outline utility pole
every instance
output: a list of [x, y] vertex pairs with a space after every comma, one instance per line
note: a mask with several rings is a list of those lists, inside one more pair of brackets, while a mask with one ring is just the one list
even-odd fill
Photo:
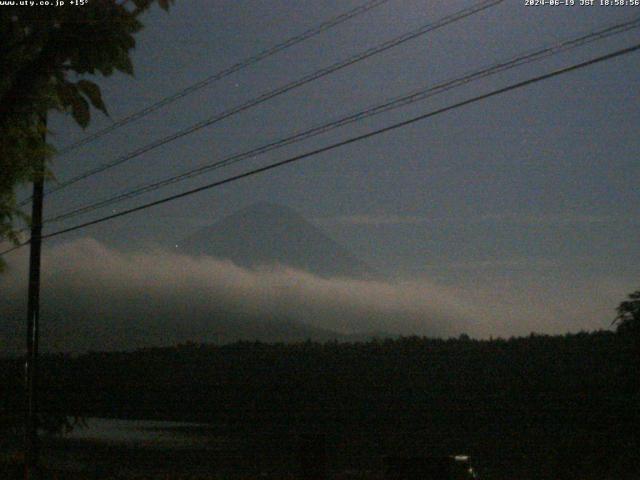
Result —
[[[33, 184], [29, 272], [27, 323], [27, 352], [25, 364], [25, 480], [35, 479], [38, 460], [38, 417], [37, 389], [38, 379], [38, 350], [39, 346], [40, 282], [41, 247], [43, 199], [45, 164], [45, 159], [43, 155], [37, 161]], [[41, 119], [44, 130], [43, 135], [43, 143], [46, 142], [46, 116]]]

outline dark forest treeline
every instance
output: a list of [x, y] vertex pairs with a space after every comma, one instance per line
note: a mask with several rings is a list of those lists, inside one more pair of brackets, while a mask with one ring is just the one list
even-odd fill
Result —
[[[189, 344], [168, 348], [152, 348], [126, 353], [89, 353], [78, 356], [54, 355], [44, 357], [42, 383], [45, 399], [41, 405], [51, 413], [69, 413], [92, 416], [211, 422], [219, 432], [278, 435], [294, 432], [320, 432], [335, 436], [344, 457], [360, 458], [391, 453], [467, 452], [478, 458], [487, 471], [498, 470], [502, 461], [537, 470], [542, 479], [560, 463], [572, 463], [592, 472], [633, 472], [638, 458], [637, 428], [640, 423], [640, 404], [637, 355], [631, 340], [620, 334], [602, 331], [561, 336], [533, 335], [529, 337], [478, 341], [464, 337], [446, 340], [413, 337], [370, 341], [366, 343], [330, 343], [270, 344], [243, 342], [222, 346]], [[2, 407], [7, 415], [19, 408], [21, 365], [18, 360], [3, 360], [2, 381]]]

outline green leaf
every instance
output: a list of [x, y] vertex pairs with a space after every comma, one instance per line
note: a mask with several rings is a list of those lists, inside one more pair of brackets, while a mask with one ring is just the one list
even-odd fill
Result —
[[100, 88], [94, 83], [90, 81], [84, 80], [77, 81], [77, 85], [80, 90], [89, 100], [93, 106], [97, 109], [101, 111], [106, 115], [108, 114], [106, 107], [102, 99]]
[[69, 106], [71, 103], [71, 99], [73, 96], [72, 90], [76, 87], [74, 85], [68, 82], [64, 81], [55, 86], [57, 96], [59, 101], [63, 108]]
[[71, 105], [72, 111], [72, 115], [76, 121], [82, 128], [86, 128], [88, 126], [90, 118], [90, 112], [89, 103], [78, 93], [73, 99]]
[[113, 65], [119, 70], [130, 75], [133, 75], [133, 65], [131, 60], [127, 54], [123, 54], [113, 62]]

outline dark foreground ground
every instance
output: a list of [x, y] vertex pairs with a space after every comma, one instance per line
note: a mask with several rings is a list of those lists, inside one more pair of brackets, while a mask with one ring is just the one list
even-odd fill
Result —
[[[638, 356], [634, 341], [609, 331], [550, 337], [537, 335], [518, 339], [482, 341], [409, 338], [354, 344], [323, 344], [271, 345], [249, 342], [220, 347], [194, 344], [124, 353], [92, 353], [75, 357], [60, 355], [43, 359], [43, 397], [50, 419], [64, 413], [106, 418], [166, 420], [209, 424], [196, 433], [207, 439], [198, 449], [132, 448], [54, 440], [47, 441], [43, 456], [52, 468], [81, 471], [85, 478], [238, 478], [299, 478], [300, 439], [311, 436], [324, 439], [326, 478], [383, 478], [383, 457], [390, 455], [408, 456], [470, 454], [481, 478], [500, 480], [527, 479], [640, 480], [640, 408]], [[20, 361], [6, 360], [0, 372], [0, 381], [20, 392]], [[20, 394], [12, 395], [0, 391], [0, 406], [8, 415], [20, 411]]]

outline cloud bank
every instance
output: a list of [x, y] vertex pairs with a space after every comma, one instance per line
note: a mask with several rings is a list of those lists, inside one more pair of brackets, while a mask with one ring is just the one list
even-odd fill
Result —
[[[337, 278], [323, 278], [301, 271], [279, 266], [251, 270], [209, 257], [192, 257], [160, 250], [132, 253], [119, 252], [91, 239], [82, 239], [46, 249], [43, 254], [42, 277], [43, 326], [56, 341], [43, 344], [55, 349], [64, 348], [65, 340], [76, 348], [100, 348], [100, 343], [113, 348], [130, 344], [126, 337], [144, 342], [152, 338], [154, 343], [168, 344], [187, 339], [199, 341], [233, 337], [234, 322], [246, 330], [246, 321], [274, 323], [285, 321], [324, 331], [328, 330], [343, 335], [372, 332], [442, 336], [456, 335], [469, 329], [473, 323], [473, 308], [458, 299], [452, 290], [427, 282], [395, 283]], [[0, 289], [5, 293], [0, 304], [5, 344], [22, 344], [20, 328], [23, 322], [26, 285], [26, 251], [10, 261], [8, 273], [0, 277]], [[144, 337], [144, 327], [155, 332], [149, 337]]]
[[[299, 270], [278, 266], [253, 270], [209, 257], [192, 257], [159, 249], [125, 254], [91, 239], [81, 239], [46, 248], [43, 253], [42, 294], [42, 345], [45, 350], [69, 351], [129, 349], [147, 346], [168, 345], [186, 341], [205, 342], [226, 342], [240, 339], [269, 341], [326, 340], [352, 334], [380, 333], [450, 337], [464, 332], [476, 337], [525, 335], [531, 332], [558, 333], [608, 327], [616, 304], [630, 291], [630, 281], [611, 278], [584, 279], [581, 283], [548, 276], [525, 278], [480, 274], [460, 280], [455, 286], [438, 284], [427, 279], [391, 282], [319, 277]], [[27, 250], [10, 258], [8, 271], [0, 276], [0, 353], [23, 351], [26, 302]]]

